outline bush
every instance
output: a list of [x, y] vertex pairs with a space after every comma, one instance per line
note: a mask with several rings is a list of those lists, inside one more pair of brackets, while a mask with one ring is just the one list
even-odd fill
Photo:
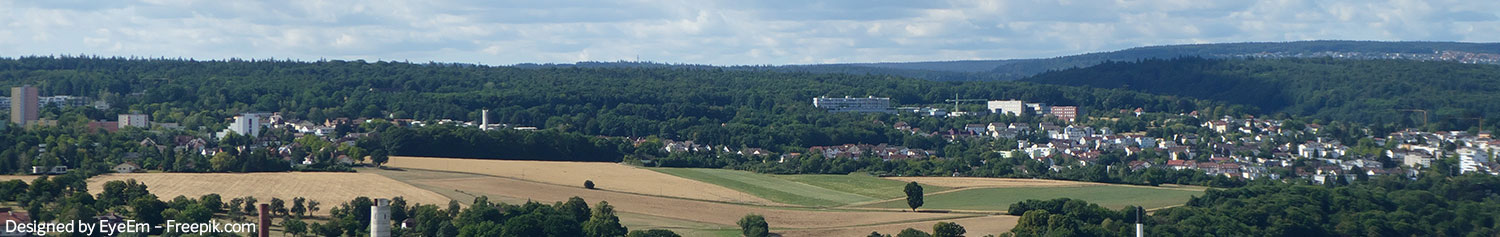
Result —
[[629, 232], [625, 237], [679, 237], [681, 236], [669, 230], [657, 229], [653, 229], [645, 231], [637, 230]]
[[747, 237], [764, 237], [769, 236], [769, 227], [763, 216], [753, 214], [749, 214], [742, 218], [737, 224], [742, 228], [742, 234]]
[[964, 235], [967, 231], [962, 226], [957, 224], [953, 222], [940, 222], [934, 225], [934, 230], [933, 237], [959, 237]]
[[898, 233], [897, 237], [930, 237], [933, 236], [929, 234], [920, 230], [919, 230], [912, 228], [908, 228]]
[[586, 180], [584, 183], [584, 187], [587, 189], [595, 189], [595, 184], [590, 180]]

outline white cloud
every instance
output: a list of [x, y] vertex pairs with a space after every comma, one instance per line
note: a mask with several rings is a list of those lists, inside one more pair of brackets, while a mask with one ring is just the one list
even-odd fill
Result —
[[215, 59], [254, 58], [405, 60], [496, 64], [628, 60], [718, 64], [761, 64], [988, 59], [1048, 57], [1162, 44], [1329, 39], [1386, 40], [1491, 41], [1500, 37], [1500, 3], [1490, 1], [1344, 0], [1121, 1], [1111, 0], [1055, 1], [952, 0], [948, 1], [817, 1], [639, 0], [571, 1], [378, 0], [374, 1], [213, 1], [191, 0], [91, 1], [0, 1], [0, 50], [5, 56], [79, 54]]

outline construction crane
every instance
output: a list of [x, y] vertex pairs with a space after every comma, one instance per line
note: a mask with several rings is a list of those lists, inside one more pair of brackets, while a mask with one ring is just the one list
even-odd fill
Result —
[[1427, 110], [1417, 109], [1401, 109], [1398, 111], [1409, 112], [1421, 112], [1423, 117], [1423, 126], [1424, 130], [1428, 125], [1429, 123], [1428, 116], [1428, 112]]
[[959, 103], [964, 102], [986, 102], [989, 100], [981, 99], [961, 99], [957, 93], [955, 93], [954, 99], [949, 99], [944, 101], [947, 102], [952, 102], [954, 105], [952, 112], [958, 112]]

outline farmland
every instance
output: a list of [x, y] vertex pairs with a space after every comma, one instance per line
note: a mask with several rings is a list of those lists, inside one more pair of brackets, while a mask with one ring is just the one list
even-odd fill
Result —
[[[563, 162], [460, 160], [461, 166], [441, 166], [426, 164], [426, 169], [410, 168], [395, 170], [361, 169], [360, 172], [382, 175], [442, 194], [468, 204], [474, 197], [486, 196], [495, 201], [518, 203], [527, 201], [554, 202], [577, 196], [595, 204], [600, 201], [607, 201], [619, 211], [622, 222], [633, 229], [657, 228], [668, 229], [691, 236], [737, 235], [738, 227], [734, 224], [744, 215], [753, 213], [765, 216], [772, 227], [772, 232], [790, 236], [825, 236], [859, 232], [863, 236], [871, 231], [912, 227], [929, 230], [935, 221], [953, 221], [973, 225], [971, 235], [996, 234], [1011, 227], [1017, 218], [1013, 216], [996, 216], [977, 214], [909, 212], [882, 210], [807, 208], [770, 204], [728, 202], [624, 191], [610, 187], [639, 185], [642, 179], [594, 179], [604, 189], [590, 190], [568, 181], [542, 182], [536, 174], [577, 168], [581, 165], [595, 165], [597, 169], [618, 170], [628, 168], [670, 178], [672, 182], [707, 185], [738, 193], [732, 189], [648, 170], [613, 164]], [[730, 172], [726, 170], [687, 170], [703, 176], [726, 177], [742, 183], [772, 182], [776, 185], [793, 185], [800, 190], [813, 190], [817, 193], [843, 193], [823, 198], [848, 201], [860, 200], [882, 200], [887, 197], [876, 198], [843, 191], [853, 189], [829, 184], [843, 179], [856, 180], [861, 183], [877, 183], [883, 189], [900, 186], [901, 182], [865, 176], [851, 177], [797, 177], [808, 183], [797, 182], [778, 176]], [[474, 167], [493, 167], [499, 164], [530, 167], [523, 179], [518, 168], [479, 169]], [[698, 187], [674, 187], [662, 193], [689, 193]], [[411, 158], [410, 162], [443, 162], [459, 159]], [[415, 167], [420, 165], [407, 163], [400, 167]], [[557, 163], [574, 163], [553, 166]]]
[[[401, 196], [410, 202], [443, 204], [447, 203], [449, 199], [438, 194], [376, 174], [352, 173], [326, 173], [299, 172], [295, 173], [243, 173], [239, 174], [219, 173], [157, 173], [111, 174], [96, 176], [88, 180], [88, 189], [96, 195], [103, 190], [103, 184], [110, 181], [134, 179], [147, 185], [150, 192], [163, 200], [169, 200], [179, 195], [197, 197], [212, 193], [217, 193], [226, 199], [236, 197], [253, 196], [262, 201], [269, 201], [272, 197], [287, 200], [297, 197], [315, 200], [330, 206], [346, 202], [357, 197], [387, 198]], [[330, 208], [322, 208], [325, 212]]]
[[[1015, 226], [1018, 217], [992, 214], [1005, 211], [1011, 203], [1029, 199], [1076, 198], [1113, 209], [1129, 205], [1140, 205], [1150, 208], [1180, 205], [1193, 195], [1201, 195], [1204, 189], [1192, 187], [1153, 187], [1032, 179], [940, 177], [875, 177], [862, 174], [840, 175], [775, 175], [720, 169], [674, 168], [641, 168], [611, 163], [564, 162], [395, 157], [390, 164], [398, 170], [360, 169], [361, 173], [385, 176], [466, 204], [482, 195], [494, 201], [513, 203], [532, 201], [551, 203], [578, 196], [594, 204], [605, 200], [616, 207], [623, 223], [633, 229], [665, 228], [691, 236], [735, 236], [739, 231], [735, 223], [742, 215], [754, 213], [765, 216], [772, 227], [772, 232], [788, 236], [862, 236], [874, 231], [891, 234], [906, 228], [929, 230], [938, 221], [950, 221], [964, 225], [974, 237], [1004, 232]], [[923, 184], [927, 201], [922, 209], [949, 210], [954, 212], [908, 212], [902, 190], [905, 184], [913, 181]], [[600, 189], [581, 188], [583, 180], [593, 180]]]
[[[1000, 178], [958, 177], [889, 177], [885, 179], [897, 180], [905, 182], [916, 182], [926, 185], [932, 185], [957, 188], [983, 188], [1006, 187], [1074, 187], [1100, 185], [1106, 184], [1072, 181], [1058, 180], [1036, 179]], [[935, 191], [927, 190], [929, 193]]]
[[[925, 205], [921, 208], [932, 209], [996, 211], [1008, 210], [1010, 204], [1029, 199], [1052, 199], [1064, 197], [1083, 200], [1113, 209], [1121, 208], [1130, 205], [1137, 205], [1149, 208], [1156, 208], [1184, 204], [1191, 196], [1203, 194], [1201, 190], [1178, 188], [1164, 188], [1118, 185], [1091, 185], [1087, 186], [1022, 187], [972, 188], [937, 194], [930, 194], [925, 197]], [[893, 200], [862, 206], [878, 208], [908, 208], [907, 203], [903, 200]]]
[[779, 203], [807, 206], [840, 206], [860, 202], [874, 201], [879, 199], [871, 197], [831, 189], [774, 177], [767, 175], [735, 170], [691, 168], [652, 169], [653, 170], [681, 177], [705, 182], [741, 191]]
[[[771, 175], [735, 170], [691, 168], [653, 168], [652, 170], [681, 177], [705, 182], [737, 190], [780, 203], [805, 206], [832, 207], [904, 197], [903, 188], [906, 183], [895, 180], [883, 179], [866, 175]], [[928, 185], [924, 186], [933, 192], [947, 190], [948, 188]]]
[[432, 158], [406, 157], [391, 157], [387, 166], [408, 169], [436, 170], [477, 174], [517, 179], [559, 185], [579, 187], [587, 180], [594, 181], [599, 189], [640, 194], [675, 197], [722, 202], [765, 204], [774, 203], [768, 200], [720, 186], [615, 163], [524, 161]]

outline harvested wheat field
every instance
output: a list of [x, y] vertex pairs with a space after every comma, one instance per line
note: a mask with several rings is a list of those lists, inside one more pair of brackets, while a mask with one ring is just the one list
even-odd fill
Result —
[[965, 217], [970, 215], [958, 214], [898, 212], [869, 212], [806, 210], [711, 202], [665, 197], [650, 196], [601, 190], [591, 190], [578, 187], [548, 184], [498, 177], [472, 177], [422, 180], [406, 180], [410, 182], [450, 189], [457, 189], [478, 195], [514, 197], [550, 203], [577, 196], [590, 202], [607, 201], [619, 211], [657, 216], [666, 218], [732, 226], [744, 215], [753, 213], [763, 215], [773, 228], [825, 228]]
[[886, 179], [898, 180], [905, 182], [917, 182], [920, 184], [942, 186], [956, 188], [962, 188], [1029, 187], [1075, 187], [1099, 185], [1104, 185], [1099, 183], [1095, 183], [1071, 181], [1038, 179], [998, 178], [964, 177], [886, 177]]
[[631, 193], [725, 202], [764, 204], [775, 204], [768, 200], [724, 187], [616, 163], [581, 162], [521, 161], [443, 158], [408, 157], [392, 157], [385, 166], [408, 169], [419, 169], [471, 173], [511, 178], [580, 188], [586, 180], [592, 180], [599, 189]]
[[361, 196], [376, 198], [404, 197], [409, 203], [447, 203], [449, 199], [441, 195], [376, 174], [319, 172], [296, 172], [294, 173], [160, 173], [110, 174], [93, 177], [88, 180], [88, 189], [93, 193], [97, 194], [103, 190], [103, 184], [109, 181], [134, 179], [147, 185], [150, 192], [163, 200], [169, 200], [179, 195], [194, 197], [215, 193], [221, 195], [226, 202], [234, 197], [253, 196], [261, 203], [267, 203], [274, 197], [289, 201], [296, 197], [302, 197], [322, 203], [322, 211], [326, 213], [330, 209], [335, 206]]
[[939, 222], [953, 222], [963, 226], [966, 231], [966, 236], [974, 236], [997, 235], [1001, 233], [1008, 232], [1017, 224], [1019, 216], [999, 215], [997, 216], [986, 216], [944, 220], [940, 220], [879, 225], [840, 228], [795, 230], [779, 231], [783, 236], [866, 236], [873, 232], [894, 235], [907, 228], [913, 228], [932, 234], [934, 225]]

